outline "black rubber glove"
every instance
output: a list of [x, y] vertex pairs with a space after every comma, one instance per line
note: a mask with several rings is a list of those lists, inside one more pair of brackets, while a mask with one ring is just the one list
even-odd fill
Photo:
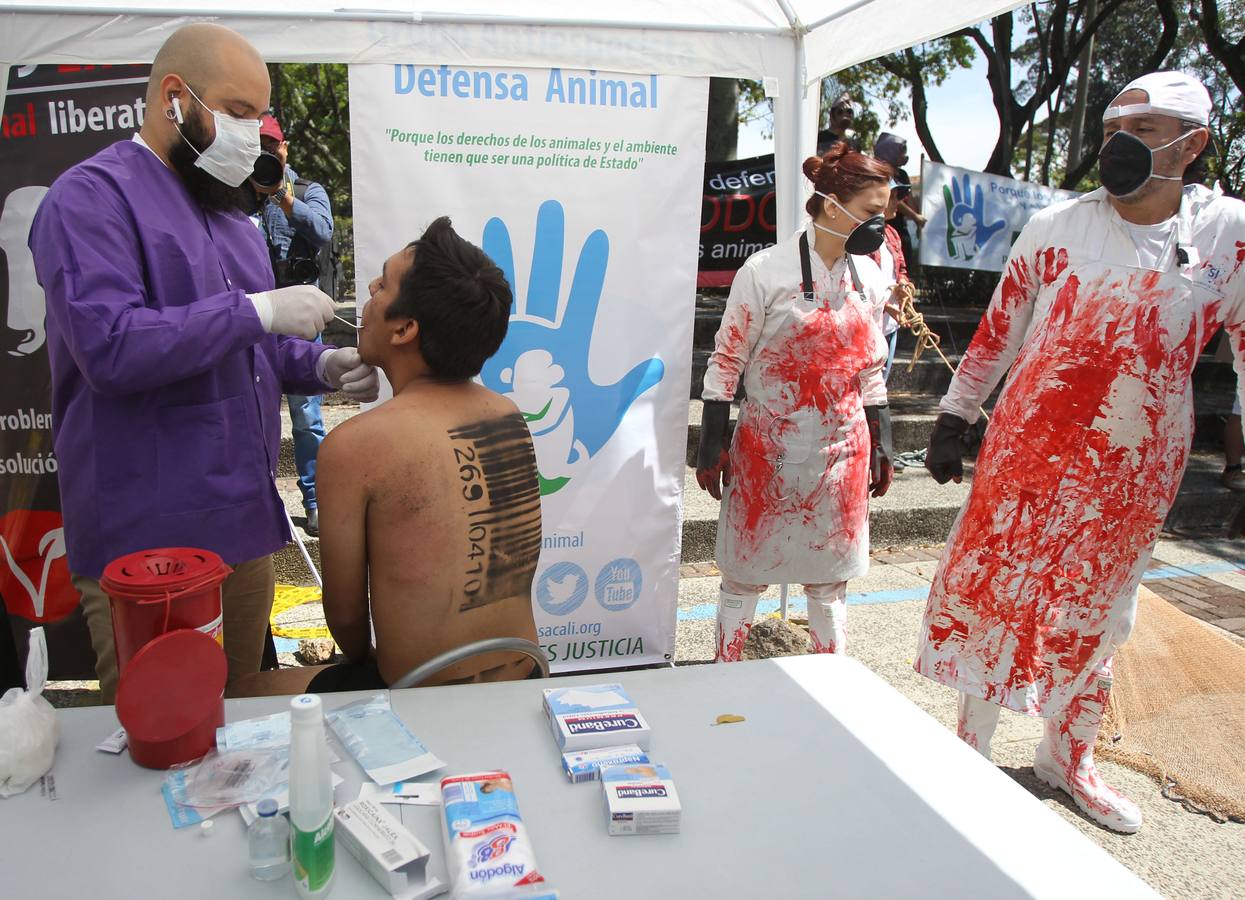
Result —
[[864, 409], [870, 435], [870, 481], [869, 488], [871, 496], [878, 497], [884, 496], [893, 480], [893, 447], [890, 415], [888, 406], [869, 406]]
[[722, 486], [730, 484], [729, 445], [729, 425], [730, 405], [729, 401], [715, 401], [705, 400], [703, 406], [701, 429], [697, 457], [696, 476], [699, 486], [716, 499], [721, 500]]
[[962, 459], [963, 447], [962, 439], [971, 427], [964, 419], [953, 414], [944, 412], [939, 415], [932, 430], [925, 460], [925, 467], [939, 484], [944, 484], [950, 481], [961, 483], [963, 475]]

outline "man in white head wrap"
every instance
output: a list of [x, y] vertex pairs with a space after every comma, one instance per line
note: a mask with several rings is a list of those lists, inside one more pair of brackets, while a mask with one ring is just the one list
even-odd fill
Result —
[[1142, 816], [1134, 804], [1101, 781], [1092, 753], [1111, 685], [1111, 657], [1128, 636], [1136, 613], [1136, 591], [1183, 475], [1192, 435], [1192, 372], [1201, 351], [1221, 326], [1228, 330], [1239, 375], [1245, 350], [1245, 204], [1182, 180], [1207, 145], [1210, 99], [1203, 85], [1181, 72], [1158, 72], [1131, 82], [1106, 109], [1100, 167], [1104, 187], [1037, 213], [1017, 238], [999, 286], [941, 406], [925, 464], [939, 481], [961, 480], [960, 438], [1010, 367], [977, 462], [971, 494], [955, 525], [932, 582], [916, 670], [961, 692], [959, 735], [986, 755], [1001, 706], [1047, 719], [1033, 767], [1043, 782], [1069, 793], [1088, 818], [1122, 833], [1139, 830]]

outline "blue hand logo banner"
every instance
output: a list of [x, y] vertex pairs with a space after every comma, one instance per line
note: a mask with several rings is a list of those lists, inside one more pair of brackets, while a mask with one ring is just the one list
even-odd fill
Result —
[[969, 175], [962, 175], [962, 188], [960, 181], [953, 178], [949, 189], [944, 184], [943, 192], [947, 213], [947, 244], [948, 254], [952, 259], [971, 260], [1007, 222], [1003, 219], [988, 223], [986, 219], [982, 187], [980, 183], [974, 186]]
[[405, 65], [354, 65], [350, 70], [357, 293], [362, 302], [384, 259], [413, 239], [437, 216], [449, 215], [458, 234], [479, 245], [502, 270], [513, 292], [506, 338], [478, 375], [482, 385], [514, 402], [532, 435], [539, 475], [543, 535], [531, 598], [538, 637], [555, 673], [658, 663], [673, 659], [699, 241], [707, 79], [586, 71]]
[[560, 491], [587, 460], [596, 454], [614, 434], [637, 397], [662, 380], [666, 368], [659, 358], [644, 360], [613, 384], [597, 384], [588, 373], [588, 361], [609, 258], [609, 241], [605, 231], [597, 228], [584, 239], [564, 305], [561, 288], [566, 220], [561, 202], [550, 200], [542, 203], [538, 212], [527, 293], [522, 305], [516, 288], [513, 248], [508, 227], [501, 218], [491, 218], [485, 226], [482, 247], [504, 272], [515, 296], [508, 333], [500, 351], [487, 362], [481, 374], [485, 386], [512, 399], [522, 412], [536, 443], [542, 496]]
[[1073, 193], [991, 174], [976, 172], [925, 161], [922, 168], [922, 213], [927, 220], [921, 240], [919, 257], [921, 264], [996, 271], [1002, 271], [1012, 244], [1031, 216], [1042, 208], [1079, 195]]

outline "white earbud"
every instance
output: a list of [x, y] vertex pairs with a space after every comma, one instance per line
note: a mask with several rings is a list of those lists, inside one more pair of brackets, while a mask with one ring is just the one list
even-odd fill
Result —
[[181, 110], [179, 98], [173, 96], [172, 101], [174, 116], [178, 124], [184, 124], [184, 119], [183, 114]]

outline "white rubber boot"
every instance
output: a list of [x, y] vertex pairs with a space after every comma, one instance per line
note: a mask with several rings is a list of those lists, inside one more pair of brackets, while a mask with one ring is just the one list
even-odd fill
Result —
[[975, 749], [989, 761], [991, 758], [991, 741], [1001, 713], [1001, 705], [961, 692], [959, 696], [958, 707], [957, 735], [967, 744]]
[[1142, 813], [1133, 802], [1103, 782], [1094, 764], [1093, 750], [1112, 685], [1109, 662], [1091, 682], [1092, 688], [1075, 697], [1063, 711], [1047, 720], [1043, 739], [1036, 751], [1034, 765], [1035, 774], [1045, 783], [1068, 794], [1087, 817], [1103, 827], [1122, 833], [1136, 833], [1142, 825]]
[[844, 655], [846, 651], [846, 582], [804, 585], [807, 600], [812, 652]]
[[743, 648], [751, 628], [761, 590], [749, 591], [746, 586], [724, 581], [720, 590], [716, 624], [716, 641], [715, 662], [732, 662], [741, 660]]

